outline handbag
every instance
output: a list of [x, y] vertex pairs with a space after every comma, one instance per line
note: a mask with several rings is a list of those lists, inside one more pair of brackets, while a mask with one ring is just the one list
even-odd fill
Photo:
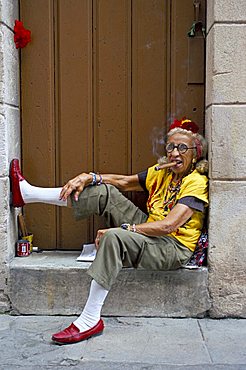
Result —
[[208, 245], [209, 245], [208, 240], [208, 234], [207, 230], [204, 229], [201, 233], [200, 237], [199, 237], [197, 245], [190, 259], [185, 266], [185, 267], [190, 268], [194, 268], [198, 267], [205, 266], [207, 265], [207, 261]]

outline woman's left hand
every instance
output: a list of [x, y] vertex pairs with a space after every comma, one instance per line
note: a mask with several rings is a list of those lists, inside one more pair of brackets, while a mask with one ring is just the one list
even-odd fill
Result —
[[95, 240], [95, 244], [97, 251], [99, 248], [99, 246], [100, 240], [106, 232], [110, 230], [109, 228], [107, 229], [99, 229], [97, 232]]

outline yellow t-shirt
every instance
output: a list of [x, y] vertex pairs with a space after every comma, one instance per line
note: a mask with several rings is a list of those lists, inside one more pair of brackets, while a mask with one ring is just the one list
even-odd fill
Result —
[[[201, 174], [196, 170], [183, 178], [180, 185], [180, 189], [175, 197], [172, 200], [172, 194], [169, 186], [172, 180], [172, 173], [167, 170], [155, 171], [155, 166], [149, 168], [148, 171], [146, 181], [146, 187], [149, 193], [147, 204], [147, 208], [149, 216], [147, 222], [155, 221], [164, 219], [170, 211], [173, 206], [183, 197], [192, 196], [201, 200], [207, 205], [208, 203], [208, 180], [207, 176]], [[195, 210], [190, 219], [183, 225], [169, 235], [175, 238], [192, 251], [194, 251], [203, 226], [205, 214], [202, 212]]]

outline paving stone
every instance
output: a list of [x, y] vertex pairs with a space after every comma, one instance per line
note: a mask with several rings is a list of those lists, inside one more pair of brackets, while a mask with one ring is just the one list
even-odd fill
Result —
[[103, 335], [76, 344], [61, 346], [52, 343], [50, 339], [52, 333], [62, 329], [73, 321], [75, 317], [41, 316], [18, 316], [0, 315], [0, 335], [1, 355], [0, 370], [32, 369], [49, 369], [62, 370], [66, 369], [101, 370], [135, 369], [150, 370], [168, 369], [203, 370], [244, 370], [246, 366], [245, 350], [246, 336], [246, 320], [181, 319], [149, 318], [128, 318], [124, 317], [110, 318], [103, 318], [105, 322], [105, 329]]

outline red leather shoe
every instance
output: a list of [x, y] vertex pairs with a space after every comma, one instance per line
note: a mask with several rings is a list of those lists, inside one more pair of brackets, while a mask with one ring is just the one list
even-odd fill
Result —
[[10, 169], [10, 186], [12, 194], [12, 206], [15, 207], [21, 207], [25, 205], [21, 194], [20, 189], [19, 183], [25, 179], [21, 173], [19, 165], [19, 160], [14, 158], [11, 162]]
[[52, 335], [52, 340], [57, 343], [60, 344], [70, 344], [82, 341], [91, 338], [92, 336], [99, 335], [101, 334], [104, 328], [104, 324], [101, 318], [96, 325], [90, 329], [86, 331], [80, 333], [79, 330], [73, 323], [68, 327], [62, 331]]

